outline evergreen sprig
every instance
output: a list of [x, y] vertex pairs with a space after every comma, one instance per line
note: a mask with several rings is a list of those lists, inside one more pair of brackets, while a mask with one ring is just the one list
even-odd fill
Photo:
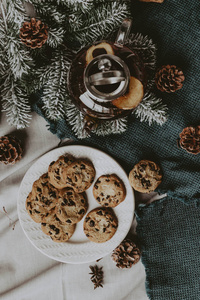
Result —
[[80, 139], [86, 138], [90, 135], [84, 130], [83, 131], [84, 123], [84, 117], [83, 115], [76, 107], [71, 101], [69, 98], [68, 100], [65, 104], [65, 114], [66, 120], [70, 126], [76, 137]]
[[31, 118], [30, 112], [32, 111], [29, 102], [29, 96], [26, 89], [25, 79], [33, 66], [33, 60], [29, 53], [19, 41], [19, 33], [20, 23], [25, 20], [26, 14], [23, 8], [23, 3], [19, 0], [7, 2], [3, 0], [0, 7], [1, 8], [0, 29], [0, 39], [1, 43], [0, 52], [0, 60], [2, 65], [1, 71], [0, 92], [2, 100], [2, 105], [3, 109], [6, 113], [7, 119], [9, 124], [21, 128], [28, 126]]
[[29, 3], [33, 4], [35, 8], [36, 13], [36, 17], [39, 18], [49, 26], [56, 26], [56, 24], [58, 29], [65, 21], [66, 17], [66, 12], [64, 11], [59, 10], [59, 9], [56, 4], [48, 3], [48, 2], [41, 5], [41, 3], [38, 3], [35, 1], [30, 0]]
[[143, 36], [141, 33], [133, 34], [134, 33], [130, 34], [128, 40], [127, 39], [127, 44], [132, 50], [137, 52], [144, 64], [146, 68], [150, 69], [155, 70], [156, 64], [156, 47], [152, 40], [147, 36]]
[[91, 7], [93, 7], [94, 3], [93, 5], [93, 0], [57, 0], [57, 3], [65, 6], [68, 8], [70, 8], [74, 10], [72, 11], [77, 11], [79, 10], [85, 13], [87, 11], [91, 9]]
[[127, 121], [128, 121], [127, 117], [123, 118], [119, 118], [119, 119], [105, 121], [98, 125], [98, 126], [95, 132], [97, 136], [104, 136], [112, 134], [120, 134], [126, 131], [127, 129]]
[[146, 121], [151, 125], [155, 122], [156, 123], [160, 125], [163, 125], [167, 120], [167, 109], [168, 111], [167, 105], [166, 105], [162, 103], [162, 99], [158, 98], [154, 95], [151, 93], [149, 93], [145, 95], [142, 101], [139, 105], [134, 112], [134, 113], [138, 119], [139, 117], [141, 122]]
[[58, 49], [53, 53], [53, 57], [51, 63], [47, 68], [48, 72], [48, 78], [46, 75], [46, 81], [43, 87], [43, 93], [42, 97], [43, 105], [43, 109], [47, 118], [51, 120], [56, 120], [61, 119], [64, 115], [64, 108], [67, 95], [67, 83], [66, 85], [67, 73], [69, 68], [70, 62], [67, 55], [64, 50]]
[[49, 28], [48, 33], [48, 38], [47, 43], [50, 47], [55, 48], [56, 48], [62, 44], [63, 43], [65, 30], [63, 28], [59, 28], [55, 27], [53, 28]]
[[124, 19], [130, 17], [130, 12], [129, 7], [127, 3], [110, 2], [104, 3], [100, 6], [94, 7], [89, 13], [84, 15], [84, 19], [83, 26], [78, 31], [74, 31], [72, 27], [72, 33], [71, 38], [73, 42], [74, 38], [76, 42], [78, 41], [81, 46], [89, 44], [99, 40], [108, 38], [109, 35], [119, 27]]
[[18, 129], [24, 128], [28, 126], [30, 122], [31, 118], [31, 108], [29, 102], [29, 98], [25, 88], [25, 86], [22, 86], [20, 81], [19, 80], [15, 80], [12, 75], [9, 75], [5, 80], [3, 85], [3, 89], [1, 91], [1, 95], [3, 100], [2, 107], [3, 105], [3, 110], [6, 112], [7, 120], [10, 125], [14, 126]]

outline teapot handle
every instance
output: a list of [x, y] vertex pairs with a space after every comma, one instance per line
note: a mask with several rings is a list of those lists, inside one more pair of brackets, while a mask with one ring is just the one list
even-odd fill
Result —
[[132, 20], [128, 18], [126, 20], [125, 18], [121, 25], [117, 34], [117, 35], [114, 45], [118, 47], [122, 48], [130, 32], [130, 31], [132, 24]]

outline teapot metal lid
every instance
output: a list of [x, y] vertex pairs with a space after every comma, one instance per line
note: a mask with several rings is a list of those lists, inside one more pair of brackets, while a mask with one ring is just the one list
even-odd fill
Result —
[[124, 94], [127, 88], [129, 83], [130, 75], [129, 69], [124, 61], [119, 57], [114, 55], [106, 54], [102, 54], [93, 59], [87, 66], [84, 73], [84, 84], [87, 91], [90, 97], [97, 99], [101, 102], [108, 102], [113, 100], [119, 97]]

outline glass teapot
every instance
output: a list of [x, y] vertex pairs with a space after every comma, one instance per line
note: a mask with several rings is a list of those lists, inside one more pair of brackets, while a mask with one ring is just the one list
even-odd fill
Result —
[[126, 46], [124, 44], [128, 35], [129, 34], [132, 22], [130, 19], [125, 19], [122, 24], [118, 32], [115, 42], [107, 41], [103, 40], [82, 49], [78, 52], [70, 67], [68, 74], [68, 90], [72, 100], [74, 103], [85, 116], [101, 120], [106, 120], [120, 118], [129, 114], [141, 101], [143, 97], [146, 84], [146, 78], [144, 66], [138, 55]]

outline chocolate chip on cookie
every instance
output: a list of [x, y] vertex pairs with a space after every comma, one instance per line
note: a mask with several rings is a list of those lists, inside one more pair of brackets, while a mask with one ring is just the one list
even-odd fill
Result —
[[78, 159], [72, 163], [66, 168], [63, 170], [62, 177], [65, 183], [65, 186], [73, 188], [75, 192], [80, 193], [84, 192], [86, 190], [90, 187], [94, 180], [95, 174], [95, 169], [93, 165], [90, 161], [83, 159]]
[[74, 158], [70, 155], [61, 155], [56, 161], [52, 161], [49, 166], [48, 170], [49, 182], [55, 187], [59, 189], [65, 188], [66, 186], [66, 185], [62, 177], [63, 170], [71, 164], [74, 160]]
[[87, 199], [85, 193], [76, 193], [73, 189], [69, 188], [65, 188], [60, 191], [58, 201], [57, 203], [55, 212], [57, 216], [62, 222], [70, 224], [78, 223], [83, 217], [86, 213], [88, 206]]
[[94, 209], [87, 214], [84, 220], [84, 223], [83, 227], [85, 235], [93, 242], [100, 243], [106, 242], [112, 238], [116, 231], [118, 226], [118, 222], [117, 218], [114, 213], [114, 211], [110, 208], [104, 207], [100, 207]]
[[50, 184], [49, 180], [48, 173], [45, 173], [37, 180], [33, 183], [32, 192], [32, 197], [37, 201], [39, 205], [48, 210], [49, 210], [53, 209], [56, 205], [58, 197], [58, 191], [55, 187]]
[[38, 204], [38, 201], [35, 201], [35, 200], [32, 195], [32, 193], [31, 191], [27, 197], [25, 207], [26, 205], [26, 209], [29, 215], [33, 220], [34, 222], [39, 223], [44, 222], [50, 213], [50, 211], [49, 211], [43, 207]]
[[47, 235], [51, 237], [51, 239], [55, 242], [61, 243], [62, 242], [67, 242], [72, 236], [75, 230], [75, 224], [64, 224], [58, 220], [55, 216], [51, 216], [47, 221], [48, 222], [42, 222], [41, 224], [41, 228], [43, 232]]
[[137, 191], [144, 193], [149, 193], [154, 191], [158, 186], [161, 182], [162, 178], [162, 174], [160, 168], [155, 162], [147, 160], [141, 160], [140, 162], [136, 164], [129, 174], [129, 181], [132, 187]]
[[115, 207], [125, 200], [126, 194], [126, 190], [124, 185], [122, 181], [117, 175], [113, 174], [109, 175], [103, 175], [98, 178], [93, 187], [93, 193], [94, 197], [99, 204], [103, 206], [111, 207]]

